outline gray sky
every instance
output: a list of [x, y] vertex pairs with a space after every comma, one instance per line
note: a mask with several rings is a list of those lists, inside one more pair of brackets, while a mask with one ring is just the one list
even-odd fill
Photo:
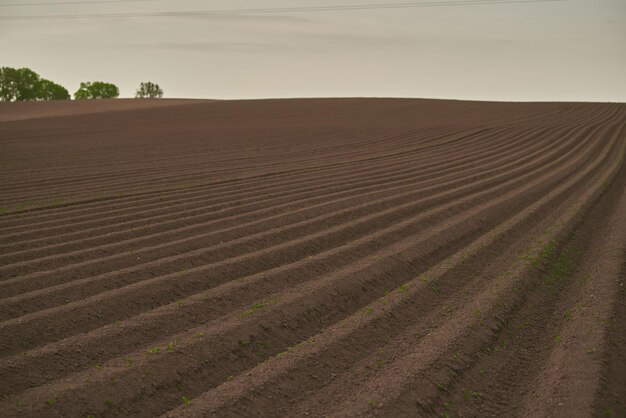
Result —
[[[0, 20], [0, 66], [28, 67], [74, 92], [81, 81], [110, 81], [120, 86], [122, 97], [131, 97], [140, 81], [159, 82], [167, 97], [212, 98], [327, 97], [360, 96], [455, 98], [486, 100], [626, 101], [626, 0], [572, 0], [553, 3], [483, 5], [402, 9], [301, 12], [236, 15], [106, 19], [37, 20]], [[384, 3], [398, 3], [402, 0], [158, 0], [133, 3], [0, 7], [0, 16], [58, 14], [204, 10]], [[0, 0], [0, 4], [35, 2], [49, 3], [62, 0]]]

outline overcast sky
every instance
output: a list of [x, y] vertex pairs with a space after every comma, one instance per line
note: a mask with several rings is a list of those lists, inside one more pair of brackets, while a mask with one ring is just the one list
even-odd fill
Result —
[[[473, 5], [419, 8], [171, 17], [46, 20], [0, 20], [0, 66], [28, 67], [74, 92], [81, 81], [108, 81], [119, 85], [122, 97], [131, 97], [140, 81], [158, 82], [168, 97], [208, 98], [327, 97], [353, 96], [454, 98], [486, 100], [626, 101], [626, 0], [572, 0], [549, 3]], [[74, 5], [0, 6], [0, 16], [233, 9], [358, 4], [393, 4], [403, 0], [145, 0], [136, 2]], [[0, 0], [0, 4], [47, 3], [77, 0]]]

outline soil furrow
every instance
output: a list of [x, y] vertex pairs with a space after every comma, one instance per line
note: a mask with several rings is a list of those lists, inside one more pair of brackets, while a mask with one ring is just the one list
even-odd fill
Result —
[[[437, 170], [424, 170], [424, 167], [415, 168], [416, 161], [405, 167], [394, 164], [389, 172], [377, 172], [373, 179], [368, 179], [360, 175], [336, 182], [323, 182], [325, 186], [310, 186], [302, 189], [290, 187], [287, 193], [281, 192], [263, 193], [263, 198], [259, 200], [259, 194], [243, 200], [238, 200], [228, 197], [226, 203], [216, 203], [204, 202], [195, 202], [187, 207], [182, 201], [178, 207], [185, 213], [185, 220], [192, 221], [199, 218], [194, 213], [200, 214], [209, 212], [216, 216], [221, 212], [222, 216], [226, 216], [229, 212], [224, 213], [224, 208], [235, 214], [244, 210], [251, 211], [257, 206], [261, 208], [278, 205], [286, 200], [291, 202], [298, 201], [311, 196], [318, 197], [340, 193], [357, 192], [359, 187], [364, 188], [368, 186], [373, 189], [380, 188], [384, 183], [399, 184], [403, 180], [411, 180], [426, 179], [430, 177], [437, 177], [468, 167], [497, 154], [500, 149], [495, 149], [490, 152], [478, 154], [479, 158], [466, 158], [459, 164], [450, 164], [441, 162], [435, 163]], [[148, 224], [152, 227], [164, 220], [172, 219], [172, 215], [158, 217], [150, 216], [150, 212], [144, 212], [139, 208], [134, 208], [138, 213], [132, 217], [139, 216], [142, 220], [134, 224], [116, 217], [99, 219], [98, 221], [76, 222], [72, 225], [89, 228], [80, 233], [72, 232], [68, 233], [68, 228], [64, 226], [49, 229], [44, 227], [36, 234], [55, 235], [53, 239], [62, 242], [70, 242], [83, 236], [97, 236], [130, 229], [134, 225], [144, 225]], [[46, 238], [36, 239], [32, 233], [28, 234], [21, 234], [12, 237], [29, 240], [20, 244], [26, 248], [32, 248], [32, 245], [39, 246]], [[9, 244], [1, 247], [7, 254], [17, 246]], [[107, 228], [93, 228], [99, 225], [106, 225], [114, 221], [114, 225]], [[13, 240], [11, 236], [6, 236], [5, 241]], [[507, 150], [511, 149], [511, 144], [507, 144]], [[361, 181], [353, 181], [357, 177]], [[325, 193], [318, 193], [321, 189]]]
[[[386, 209], [383, 205], [381, 215], [389, 214], [389, 213], [393, 215], [394, 219], [400, 216], [406, 216], [429, 207], [429, 205], [424, 206], [417, 204], [419, 201], [418, 199], [416, 202], [408, 204], [396, 201], [394, 205], [400, 204], [400, 206], [395, 208], [392, 206], [390, 209]], [[58, 300], [67, 303], [68, 301], [68, 296], [71, 300], [71, 295], [66, 291], [71, 287], [79, 285], [83, 288], [87, 287], [90, 292], [95, 292], [99, 288], [94, 286], [96, 280], [92, 279], [88, 279], [80, 282], [75, 281], [70, 283], [66, 286], [61, 286], [56, 289], [62, 294], [64, 299]], [[33, 306], [38, 306], [40, 309], [45, 307], [47, 303], [55, 304], [54, 294], [49, 291], [44, 289], [42, 292], [36, 292], [35, 295], [41, 294], [41, 298], [37, 300], [37, 303], [30, 304]], [[367, 223], [378, 228], [384, 227], [389, 224], [388, 221], [384, 221], [385, 218], [380, 216], [376, 217], [372, 217], [373, 214], [369, 214], [367, 218], [360, 219], [359, 223], [367, 225]], [[556, 164], [557, 160], [550, 163], [550, 165], [544, 165], [540, 159], [529, 166], [523, 165], [525, 170], [531, 170], [532, 168], [537, 166], [542, 167], [542, 170], [546, 170], [552, 165]], [[349, 219], [358, 218], [359, 212], [358, 214], [357, 208], [352, 208], [347, 211], [343, 211]], [[429, 200], [433, 202], [432, 204], [435, 205], [439, 202], [445, 203], [446, 200], [436, 199], [437, 195], [436, 195], [426, 199], [426, 203]], [[338, 231], [340, 239], [344, 241], [344, 242], [349, 240], [351, 236], [343, 234], [341, 237], [341, 228]], [[329, 224], [323, 220], [334, 214], [322, 216], [322, 221], [319, 225], [328, 228]], [[162, 260], [160, 260], [158, 265], [160, 274], [164, 274]], [[279, 235], [278, 230], [274, 229], [271, 233], [272, 238], [277, 238]], [[246, 237], [243, 242], [243, 249], [250, 248]], [[444, 193], [445, 199], [449, 199], [456, 194]], [[224, 256], [223, 251], [227, 249], [222, 245], [219, 252], [222, 258]], [[7, 306], [7, 302], [9, 303], [12, 301], [2, 301], [3, 310], [6, 310]], [[232, 248], [238, 241], [233, 241], [225, 246]], [[542, 156], [548, 162], [551, 158], [550, 153]], [[571, 149], [570, 152], [576, 151], [584, 142], [580, 142], [577, 147]], [[322, 236], [329, 242], [329, 233], [323, 233]], [[85, 289], [78, 297], [85, 297], [89, 295], [89, 293], [85, 293]], [[505, 174], [500, 175], [499, 177], [507, 178], [510, 172], [506, 171]], [[480, 179], [474, 182], [481, 185], [485, 182]], [[339, 215], [338, 222], [344, 222], [344, 218]], [[18, 309], [15, 314], [22, 315], [24, 312]], [[304, 223], [305, 225], [310, 224], [312, 220], [308, 220], [300, 223]], [[297, 225], [290, 225], [286, 231], [298, 226]], [[560, 155], [561, 159], [567, 157], [568, 153]], [[24, 296], [12, 299], [23, 300]], [[524, 164], [524, 160], [518, 160], [520, 164]], [[361, 228], [358, 232], [361, 234], [364, 232]], [[293, 235], [288, 235], [289, 239], [293, 239]], [[309, 239], [305, 243], [315, 242]], [[237, 260], [237, 264], [241, 264], [242, 260]], [[309, 228], [308, 232], [309, 234], [313, 232]], [[465, 187], [460, 190], [468, 188], [471, 184]], [[481, 186], [484, 187], [489, 187], [488, 184]], [[121, 285], [118, 278], [117, 285]], [[238, 255], [235, 252], [231, 257]], [[518, 182], [524, 177], [522, 177], [516, 181]], [[365, 215], [369, 212], [364, 212], [363, 215]], [[261, 238], [262, 242], [266, 239]], [[377, 203], [374, 207], [378, 207]], [[107, 283], [111, 282], [107, 279]], [[189, 268], [189, 263], [186, 264]], [[12, 283], [14, 288], [15, 283]], [[367, 205], [363, 208], [366, 209]], [[409, 212], [406, 212], [408, 208]], [[398, 214], [399, 210], [401, 214]], [[288, 248], [291, 250], [294, 248]], [[219, 262], [219, 259], [215, 260]], [[363, 222], [369, 220], [368, 222]]]
[[[128, 234], [107, 236], [107, 240], [117, 238], [116, 244], [107, 246], [100, 246], [92, 250], [88, 249], [68, 254], [60, 254], [46, 257], [41, 260], [30, 260], [26, 262], [5, 266], [5, 275], [23, 275], [29, 273], [19, 268], [35, 269], [38, 263], [45, 263], [50, 270], [56, 266], [49, 261], [59, 257], [70, 258], [74, 265], [89, 257], [89, 251], [93, 252], [99, 260], [112, 253], [123, 252], [125, 248], [130, 249], [145, 247], [159, 243], [162, 248], [167, 237], [172, 236], [173, 244], [183, 242], [189, 243], [189, 239], [181, 239], [181, 233], [188, 231], [194, 234], [191, 238], [199, 238], [204, 229], [214, 233], [216, 229], [223, 229], [229, 225], [243, 225], [250, 224], [251, 219], [255, 220], [261, 218], [265, 215], [266, 219], [282, 219], [287, 224], [289, 217], [297, 215], [300, 220], [302, 216], [297, 213], [303, 214], [316, 208], [322, 208], [326, 212], [348, 206], [350, 194], [357, 194], [357, 197], [352, 199], [353, 207], [361, 201], [375, 200], [377, 194], [381, 194], [380, 187], [373, 187], [353, 190], [348, 193], [330, 193], [330, 197], [336, 196], [335, 200], [328, 200], [323, 197], [306, 199], [296, 205], [291, 203], [275, 206], [268, 211], [254, 211], [243, 216], [230, 215], [220, 219], [219, 212], [209, 217], [218, 219], [204, 224], [193, 224], [189, 227], [180, 228], [169, 231], [165, 234], [156, 232], [148, 228], [144, 228], [139, 231], [153, 232], [146, 236], [135, 239], [128, 238]], [[409, 190], [419, 185], [423, 188], [440, 181], [457, 178], [459, 174], [454, 172], [446, 176], [436, 177], [430, 181], [425, 181], [419, 176], [399, 181], [392, 187], [393, 183], [386, 186], [386, 192], [393, 190], [401, 191], [403, 187]], [[481, 165], [466, 171], [467, 180], [473, 178], [472, 173], [481, 173]], [[485, 168], [483, 176], [494, 169], [486, 170], [487, 167], [492, 167], [496, 164], [488, 160], [489, 164], [482, 164]], [[185, 222], [192, 222], [196, 220], [202, 220], [202, 217], [191, 217], [185, 217]], [[529, 156], [518, 159], [520, 163], [532, 156], [529, 149]], [[548, 151], [560, 144], [553, 144], [544, 151]], [[87, 242], [80, 242], [80, 248], [87, 247]], [[513, 153], [505, 162], [516, 157]], [[82, 260], [77, 255], [86, 253]], [[332, 209], [332, 203], [339, 205]], [[252, 225], [260, 223], [253, 220]], [[446, 183], [452, 185], [451, 180]], [[311, 212], [309, 218], [315, 213]], [[408, 182], [408, 186], [402, 185]], [[56, 264], [57, 267], [64, 264]], [[174, 250], [177, 254], [181, 252]]]
[[[357, 167], [346, 170], [345, 164], [332, 170], [328, 169], [323, 170], [323, 174], [314, 178], [310, 177], [310, 171], [300, 171], [291, 176], [280, 176], [288, 179], [279, 183], [276, 176], [269, 177], [265, 176], [247, 181], [227, 182], [221, 184], [193, 187], [188, 191], [177, 191], [165, 193], [160, 193], [158, 197], [136, 198], [132, 199], [133, 203], [130, 207], [134, 210], [142, 210], [146, 200], [148, 207], [152, 208], [169, 203], [181, 203], [199, 201], [206, 202], [208, 192], [211, 198], [218, 197], [223, 197], [225, 202], [230, 202], [237, 196], [252, 191], [247, 196], [253, 196], [261, 192], [280, 190], [278, 186], [286, 186], [287, 191], [295, 185], [310, 183], [319, 183], [323, 180], [335, 179], [339, 176], [348, 179], [354, 177], [358, 178], [372, 169], [378, 170], [389, 166], [390, 159], [393, 164], [398, 164], [415, 161], [417, 150], [406, 153], [397, 154], [391, 158], [382, 160], [378, 163], [369, 162], [365, 167]], [[70, 213], [72, 219], [81, 220], [76, 212], [86, 211], [90, 219], [96, 214], [100, 217], [108, 215], [107, 205], [96, 203], [83, 208], [77, 208], [73, 211], [64, 210], [62, 214], [67, 217]], [[27, 219], [26, 227], [36, 224], [39, 228], [43, 224], [34, 222], [32, 217]], [[464, 139], [469, 139], [477, 134], [463, 134]], [[447, 155], [443, 152], [439, 158], [449, 158], [454, 155]], [[120, 203], [116, 202], [111, 204], [119, 211]], [[430, 161], [424, 168], [437, 166]], [[467, 146], [478, 148], [481, 144]], [[419, 159], [425, 159], [424, 155], [418, 155]], [[46, 215], [33, 215], [40, 218]], [[140, 207], [135, 202], [139, 200]], [[474, 153], [481, 151], [474, 149]], [[128, 204], [121, 208], [125, 209]], [[102, 212], [103, 208], [107, 212]], [[99, 206], [91, 208], [95, 205]]]
[[[621, 416], [624, 410], [624, 271], [626, 271], [626, 106], [612, 103], [490, 103], [415, 99], [309, 99], [310, 100], [196, 101], [187, 105], [130, 108], [120, 101], [120, 111], [73, 114], [63, 110], [66, 103], [0, 104], [0, 416]], [[118, 105], [102, 101], [102, 109], [114, 109]]]
[[[297, 411], [282, 410], [281, 414], [299, 416], [303, 415], [324, 416], [327, 406], [337, 405], [336, 395], [350, 385], [358, 385], [362, 382], [352, 369], [347, 369], [347, 363], [363, 357], [367, 357], [361, 369], [365, 375], [389, 368], [389, 364], [395, 360], [393, 352], [400, 343], [390, 339], [393, 329], [405, 330], [406, 326], [401, 323], [408, 321], [419, 323], [416, 330], [411, 331], [408, 346], [413, 346], [431, 333], [435, 323], [446, 324], [453, 322], [446, 317], [455, 310], [448, 308], [459, 302], [465, 303], [468, 297], [464, 289], [469, 288], [470, 294], [479, 291], [474, 289], [475, 283], [462, 276], [463, 271], [473, 271], [471, 266], [459, 270], [457, 279], [464, 282], [462, 287], [457, 290], [443, 282], [444, 274], [430, 271], [381, 299], [360, 313], [355, 322], [365, 318], [369, 322], [374, 321], [370, 327], [358, 333], [347, 333], [346, 328], [351, 329], [349, 325], [339, 324], [327, 332], [337, 332], [342, 340], [341, 347], [328, 351], [330, 356], [326, 362], [319, 352], [324, 340], [323, 334], [312, 338], [311, 343], [300, 346], [297, 353], [285, 353], [285, 358], [278, 357], [235, 379], [233, 383], [224, 383], [219, 390], [209, 392], [201, 398], [193, 401], [192, 405], [198, 408], [177, 409], [175, 414], [207, 415], [210, 410], [217, 415], [229, 415], [233, 413], [256, 416], [255, 411], [270, 403], [276, 408], [294, 406], [292, 401], [285, 403], [283, 399], [308, 399]], [[422, 309], [428, 314], [424, 319], [415, 313], [420, 310], [420, 300], [403, 301], [401, 306], [394, 297], [406, 299], [404, 294], [413, 292], [417, 294], [429, 292], [438, 299]], [[376, 412], [378, 407], [387, 405], [388, 400], [383, 399], [376, 394], [363, 402], [369, 413]], [[319, 386], [333, 382], [326, 392], [330, 396], [324, 397], [324, 392], [316, 398], [311, 398], [312, 393], [306, 393], [307, 388], [314, 388], [313, 393], [317, 395]], [[396, 411], [388, 415], [415, 415], [416, 410], [397, 409], [395, 402], [389, 410]], [[441, 300], [450, 289], [458, 294], [458, 302]], [[403, 315], [390, 309], [389, 304], [400, 306], [407, 312]], [[456, 256], [459, 263], [467, 263], [468, 253]], [[476, 251], [485, 251], [486, 245], [475, 245]], [[351, 408], [343, 408], [341, 415], [350, 414]], [[430, 285], [432, 289], [414, 290], [413, 285], [424, 288]], [[429, 382], [430, 386], [437, 392], [437, 382]], [[339, 379], [343, 372], [349, 382]], [[331, 400], [320, 404], [319, 399]], [[293, 380], [299, 380], [300, 384], [294, 385]], [[376, 350], [376, 344], [380, 344], [381, 350]], [[522, 224], [521, 228], [527, 228], [528, 224]], [[274, 366], [272, 362], [285, 364]], [[281, 373], [289, 373], [290, 379]], [[295, 395], [290, 392], [304, 391]], [[397, 375], [404, 374], [401, 368]], [[215, 409], [227, 406], [230, 409]], [[432, 277], [439, 277], [434, 283]], [[427, 303], [431, 296], [421, 303]], [[492, 254], [500, 251], [495, 249]]]
[[[297, 293], [296, 294], [296, 295], [301, 293], [299, 292]], [[505, 199], [503, 200], [507, 201], [509, 200]], [[319, 285], [320, 284], [316, 285], [319, 286]], [[273, 308], [268, 308], [271, 309]], [[220, 323], [222, 322], [221, 320]], [[345, 285], [344, 286], [345, 288]]]

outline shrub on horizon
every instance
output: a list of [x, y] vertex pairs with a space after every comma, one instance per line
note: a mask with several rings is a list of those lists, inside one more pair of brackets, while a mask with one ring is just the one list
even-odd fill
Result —
[[164, 93], [162, 89], [161, 89], [159, 85], [151, 82], [142, 82], [136, 92], [135, 98], [162, 98]]
[[74, 94], [75, 99], [79, 100], [92, 99], [104, 99], [117, 98], [119, 95], [119, 89], [116, 85], [109, 83], [96, 81], [94, 82], [81, 82], [80, 87]]

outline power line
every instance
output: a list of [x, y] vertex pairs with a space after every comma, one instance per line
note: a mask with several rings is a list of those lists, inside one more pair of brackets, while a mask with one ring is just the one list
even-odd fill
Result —
[[[186, 11], [154, 12], [137, 12], [115, 13], [85, 14], [30, 15], [16, 16], [0, 16], [0, 20], [31, 20], [54, 19], [88, 19], [111, 18], [134, 18], [167, 17], [206, 16], [214, 15], [241, 14], [293, 13], [310, 12], [390, 9], [433, 7], [445, 7], [487, 5], [545, 3], [566, 2], [571, 0], [473, 0], [463, 1], [457, 0], [447, 1], [437, 1], [388, 4], [373, 4], [301, 7], [279, 8], [238, 9], [222, 10]], [[129, 0], [116, 0], [120, 2]]]
[[12, 7], [35, 6], [46, 6], [69, 5], [96, 4], [123, 3], [153, 2], [161, 1], [163, 0], [80, 0], [76, 1], [47, 2], [18, 3], [0, 3], [0, 7]]

